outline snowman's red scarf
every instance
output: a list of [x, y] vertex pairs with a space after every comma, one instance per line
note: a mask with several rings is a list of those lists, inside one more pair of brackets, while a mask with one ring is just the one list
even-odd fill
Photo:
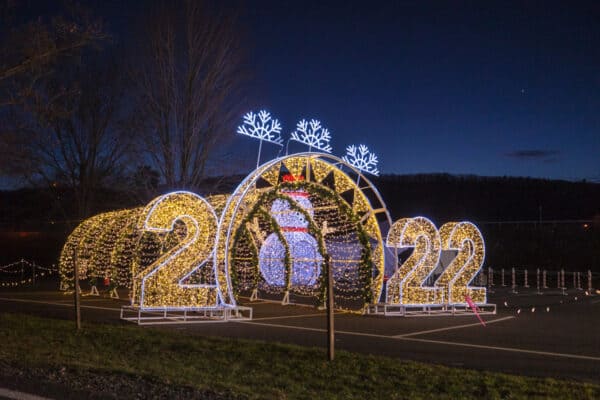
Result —
[[281, 193], [291, 197], [303, 197], [308, 198], [309, 196], [309, 194], [307, 192], [303, 191], [284, 191]]
[[281, 227], [281, 231], [286, 232], [302, 232], [306, 233], [308, 232], [308, 228], [302, 227]]

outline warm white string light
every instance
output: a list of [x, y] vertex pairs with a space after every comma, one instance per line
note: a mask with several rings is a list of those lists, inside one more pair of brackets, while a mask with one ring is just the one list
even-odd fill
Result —
[[[0, 281], [0, 287], [15, 287], [34, 284], [38, 279], [52, 276], [58, 273], [58, 269], [53, 265], [50, 267], [41, 266], [34, 262], [23, 259], [21, 260], [0, 266], [0, 275], [4, 276], [7, 275], [11, 278], [7, 280]], [[14, 276], [19, 275], [22, 277], [15, 279]]]

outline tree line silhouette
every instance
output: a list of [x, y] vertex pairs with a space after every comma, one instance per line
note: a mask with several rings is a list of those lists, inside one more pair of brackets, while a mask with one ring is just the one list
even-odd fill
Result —
[[[600, 272], [600, 183], [577, 182], [510, 177], [457, 176], [445, 174], [421, 175], [386, 175], [372, 179], [387, 205], [393, 220], [421, 215], [429, 218], [438, 226], [450, 221], [469, 220], [478, 225], [486, 241], [486, 265], [498, 268], [522, 267], [577, 270], [591, 269]], [[54, 238], [54, 242], [44, 239], [48, 255], [41, 250], [39, 256], [51, 259], [57, 254], [65, 237], [80, 221], [76, 205], [76, 197], [72, 190], [63, 187], [50, 190], [42, 188], [0, 192], [2, 208], [1, 230], [5, 232], [41, 232]], [[128, 181], [129, 191], [97, 189], [95, 196], [98, 200], [89, 215], [104, 211], [140, 205], [168, 189], [158, 184], [156, 178], [150, 187], [147, 180], [135, 175]], [[235, 176], [206, 178], [201, 185], [200, 194], [230, 193], [243, 178], [240, 174]], [[7, 251], [15, 250], [18, 246], [7, 246]], [[29, 238], [31, 244], [35, 246], [35, 238]]]

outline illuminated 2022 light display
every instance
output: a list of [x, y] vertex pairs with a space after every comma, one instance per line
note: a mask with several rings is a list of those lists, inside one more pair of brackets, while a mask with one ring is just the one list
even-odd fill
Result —
[[[190, 192], [173, 192], [156, 198], [145, 207], [104, 213], [82, 222], [68, 238], [61, 253], [60, 270], [62, 283], [73, 285], [72, 268], [76, 262], [82, 278], [109, 278], [115, 286], [130, 288], [132, 307], [142, 310], [198, 310], [219, 307], [236, 307], [239, 295], [260, 292], [284, 296], [293, 294], [325, 301], [325, 275], [330, 268], [334, 278], [334, 299], [336, 308], [361, 311], [368, 304], [383, 301], [390, 304], [463, 304], [467, 295], [480, 305], [486, 302], [485, 288], [470, 287], [469, 283], [482, 266], [484, 255], [483, 239], [475, 226], [467, 222], [445, 224], [439, 231], [431, 221], [422, 217], [404, 218], [393, 223], [383, 200], [376, 189], [363, 173], [379, 174], [377, 157], [364, 145], [348, 146], [344, 159], [328, 154], [330, 134], [317, 120], [301, 120], [291, 138], [320, 151], [292, 154], [270, 160], [260, 165], [243, 180], [231, 194], [202, 197]], [[247, 113], [239, 133], [279, 145], [283, 142], [279, 135], [282, 126], [268, 112]], [[430, 287], [426, 285], [437, 266], [441, 250], [457, 251], [457, 257]], [[386, 296], [382, 298], [386, 257], [394, 270], [386, 285]], [[412, 254], [398, 267], [396, 250], [413, 248]], [[384, 246], [382, 225], [390, 226]]]

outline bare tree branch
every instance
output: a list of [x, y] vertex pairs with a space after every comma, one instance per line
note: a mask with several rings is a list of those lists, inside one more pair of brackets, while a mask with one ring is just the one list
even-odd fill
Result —
[[242, 72], [243, 54], [234, 18], [207, 6], [205, 1], [184, 1], [181, 8], [166, 4], [157, 8], [146, 23], [143, 35], [146, 44], [136, 56], [131, 75], [136, 85], [136, 131], [141, 133], [140, 143], [144, 150], [155, 163], [166, 185], [173, 188], [198, 188], [205, 177], [207, 160], [218, 145], [233, 129], [234, 118], [239, 112], [239, 93], [245, 77]]

